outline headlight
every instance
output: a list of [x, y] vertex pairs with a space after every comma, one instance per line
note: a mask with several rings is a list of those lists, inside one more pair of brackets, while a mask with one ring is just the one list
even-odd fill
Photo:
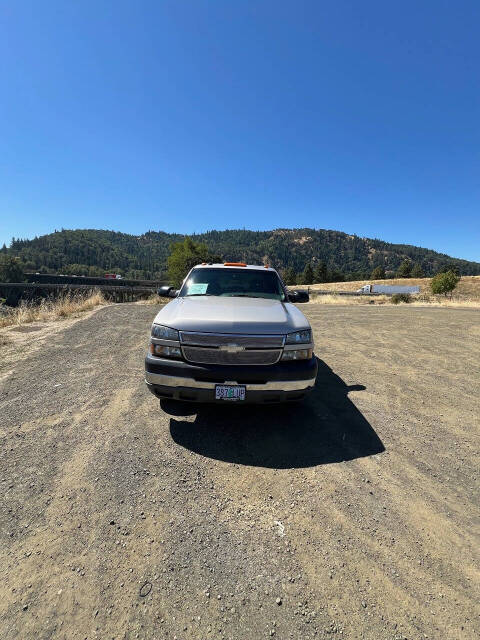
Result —
[[304, 330], [288, 334], [286, 338], [286, 344], [293, 344], [312, 343], [312, 335], [310, 329], [304, 329]]
[[310, 359], [313, 354], [313, 349], [301, 349], [299, 350], [287, 350], [283, 352], [281, 360], [285, 361]]
[[179, 331], [175, 330], [168, 327], [156, 324], [152, 324], [151, 336], [156, 338], [168, 340], [172, 340], [179, 341]]
[[181, 359], [182, 357], [181, 348], [177, 346], [168, 346], [151, 343], [150, 346], [150, 352], [154, 355], [158, 357], [163, 357], [177, 359]]

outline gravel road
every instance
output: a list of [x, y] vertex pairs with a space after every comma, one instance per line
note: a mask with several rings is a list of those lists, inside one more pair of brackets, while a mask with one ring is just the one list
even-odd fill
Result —
[[330, 307], [312, 304], [302, 306], [314, 326], [320, 370], [316, 389], [302, 406], [269, 407], [160, 405], [143, 384], [143, 359], [155, 307], [127, 304], [104, 307], [77, 320], [2, 331], [0, 343], [0, 490], [0, 635], [1, 639], [229, 639], [233, 640], [331, 638], [382, 640], [479, 638], [480, 569], [478, 436], [480, 417], [480, 313], [474, 310], [391, 307]]

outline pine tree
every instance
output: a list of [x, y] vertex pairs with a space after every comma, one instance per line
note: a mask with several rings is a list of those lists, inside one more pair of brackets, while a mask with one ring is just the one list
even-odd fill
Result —
[[297, 274], [294, 269], [293, 267], [287, 267], [283, 272], [283, 280], [285, 284], [289, 286], [297, 284], [298, 279]]
[[405, 259], [401, 264], [397, 272], [397, 277], [400, 278], [410, 278], [411, 276], [412, 268], [412, 264], [410, 260], [409, 259]]
[[411, 273], [411, 277], [417, 278], [421, 278], [424, 277], [424, 273], [422, 268], [420, 264], [416, 262], [413, 266]]
[[13, 256], [7, 255], [2, 255], [0, 258], [0, 282], [13, 283], [23, 282], [25, 280], [23, 266], [19, 259]]
[[328, 275], [327, 266], [324, 261], [319, 261], [314, 271], [314, 283], [322, 283], [327, 282]]
[[328, 282], [341, 282], [345, 281], [345, 274], [339, 270], [332, 270], [328, 275]]
[[385, 270], [383, 266], [378, 266], [373, 269], [373, 270], [371, 274], [371, 279], [375, 280], [384, 279], [386, 278]]
[[302, 282], [303, 284], [308, 285], [313, 284], [314, 276], [313, 268], [312, 267], [310, 263], [307, 263], [303, 272]]
[[187, 236], [184, 241], [173, 244], [167, 261], [168, 267], [168, 275], [174, 285], [179, 286], [184, 278], [192, 267], [201, 262], [213, 262], [213, 257], [204, 243], [199, 243], [195, 242]]

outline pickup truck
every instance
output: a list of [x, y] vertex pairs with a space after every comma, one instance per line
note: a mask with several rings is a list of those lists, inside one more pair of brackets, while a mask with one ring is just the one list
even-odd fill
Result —
[[301, 400], [314, 387], [317, 371], [317, 360], [313, 353], [314, 343], [310, 324], [304, 315], [293, 303], [308, 302], [309, 296], [305, 291], [287, 291], [276, 270], [270, 267], [231, 262], [222, 264], [199, 264], [191, 269], [179, 290], [172, 287], [161, 287], [158, 294], [175, 298], [159, 311], [152, 324], [150, 342], [145, 361], [145, 381], [150, 391], [157, 397], [184, 401], [207, 402], [270, 403]]

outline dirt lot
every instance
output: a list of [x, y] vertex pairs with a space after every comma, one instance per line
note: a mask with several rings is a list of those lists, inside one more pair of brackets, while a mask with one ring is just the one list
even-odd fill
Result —
[[0, 634], [1, 640], [63, 638], [189, 639], [334, 638], [381, 640], [479, 638], [480, 589], [478, 431], [480, 411], [480, 318], [479, 311], [431, 308], [303, 306], [315, 329], [320, 368], [317, 387], [304, 406], [272, 407], [168, 407], [165, 413], [143, 383], [142, 368], [149, 327], [156, 307], [128, 304], [101, 308], [80, 320], [50, 326], [3, 330], [0, 351], [1, 470], [0, 535]]

